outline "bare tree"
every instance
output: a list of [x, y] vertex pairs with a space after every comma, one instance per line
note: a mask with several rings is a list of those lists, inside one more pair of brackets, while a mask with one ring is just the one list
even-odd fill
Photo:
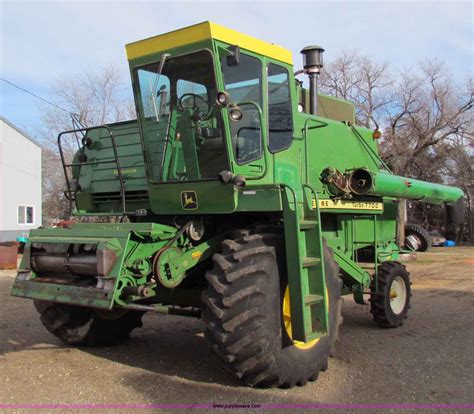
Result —
[[58, 105], [67, 111], [52, 107], [43, 107], [43, 125], [42, 138], [55, 144], [58, 133], [71, 128], [71, 113], [76, 114], [84, 126], [93, 126], [136, 118], [131, 96], [131, 88], [127, 84], [118, 70], [112, 67], [108, 67], [98, 72], [89, 72], [60, 79], [51, 86], [53, 96]]
[[336, 59], [325, 66], [320, 76], [321, 90], [330, 94], [338, 98], [341, 98], [352, 102], [357, 96], [358, 85], [361, 81], [358, 71], [358, 61], [360, 60], [360, 56], [353, 52], [347, 51], [343, 51]]
[[59, 156], [56, 152], [46, 148], [42, 148], [42, 187], [43, 201], [42, 205], [43, 209], [43, 223], [49, 224], [56, 219], [67, 219], [69, 212], [69, 203], [64, 194], [65, 187], [63, 170], [62, 170]]
[[452, 80], [449, 74], [445, 73], [442, 63], [435, 61], [426, 61], [420, 67], [420, 73], [413, 75], [405, 71], [401, 76], [395, 95], [394, 105], [387, 106], [385, 109], [388, 126], [385, 130], [383, 153], [397, 173], [406, 172], [413, 173], [413, 166], [418, 158], [422, 157], [423, 153], [445, 142], [472, 139], [472, 116], [473, 95], [472, 82], [468, 82], [467, 87], [458, 87]]
[[385, 109], [391, 102], [392, 98], [390, 93], [393, 82], [392, 76], [387, 63], [378, 63], [365, 56], [352, 52], [345, 51], [332, 62], [325, 67], [321, 75], [321, 90], [334, 96], [353, 102], [356, 107], [356, 119], [358, 124], [370, 128], [379, 129], [379, 123], [382, 119], [382, 115]]

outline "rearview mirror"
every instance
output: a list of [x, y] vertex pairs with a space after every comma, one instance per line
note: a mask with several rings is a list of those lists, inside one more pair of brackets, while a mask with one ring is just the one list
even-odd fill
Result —
[[235, 45], [228, 47], [228, 50], [231, 54], [227, 56], [226, 61], [227, 59], [227, 65], [230, 66], [235, 66], [240, 64], [240, 47], [236, 45]]

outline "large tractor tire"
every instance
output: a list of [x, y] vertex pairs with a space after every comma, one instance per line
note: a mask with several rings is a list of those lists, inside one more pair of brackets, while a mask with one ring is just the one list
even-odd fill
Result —
[[129, 339], [130, 334], [133, 329], [142, 326], [142, 317], [144, 312], [121, 309], [106, 311], [95, 310], [82, 307], [35, 300], [34, 303], [37, 310], [40, 314], [41, 321], [48, 331], [59, 338], [65, 343], [71, 345], [85, 345], [89, 346], [100, 345], [107, 345], [119, 343]]
[[378, 266], [377, 279], [378, 282], [376, 287], [375, 278], [373, 279], [371, 288], [372, 292], [371, 299], [371, 312], [375, 321], [383, 328], [395, 328], [401, 326], [406, 318], [410, 307], [411, 289], [411, 283], [409, 277], [409, 273], [401, 263], [393, 261], [387, 261]]
[[414, 224], [407, 224], [405, 227], [405, 244], [409, 247], [416, 251], [422, 252], [426, 251], [431, 247], [432, 243], [432, 239], [428, 231], [421, 226]]
[[224, 361], [224, 368], [247, 385], [263, 388], [274, 387], [290, 388], [296, 385], [302, 386], [309, 380], [316, 380], [320, 371], [327, 370], [328, 358], [337, 338], [339, 325], [342, 321], [341, 312], [341, 285], [338, 267], [334, 261], [332, 252], [324, 241], [324, 260], [327, 289], [329, 300], [329, 335], [306, 343], [293, 341], [291, 337], [291, 315], [289, 311], [289, 300], [284, 243], [280, 228], [273, 226], [259, 225], [251, 229], [237, 231], [233, 240], [225, 240], [222, 244], [222, 252], [213, 256], [214, 268], [206, 273], [208, 287], [203, 294], [203, 300], [207, 307], [203, 312], [202, 317], [207, 326], [205, 335], [213, 350]]

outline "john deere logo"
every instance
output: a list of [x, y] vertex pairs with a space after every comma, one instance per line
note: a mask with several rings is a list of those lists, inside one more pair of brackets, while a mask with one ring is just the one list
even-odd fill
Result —
[[198, 204], [196, 192], [194, 191], [184, 191], [186, 192], [181, 192], [181, 202], [183, 209], [188, 210], [193, 210], [198, 208]]

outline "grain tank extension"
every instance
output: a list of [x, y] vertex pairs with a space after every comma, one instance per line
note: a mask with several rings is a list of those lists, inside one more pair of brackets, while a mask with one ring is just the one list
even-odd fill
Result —
[[[205, 338], [230, 373], [249, 386], [267, 387], [303, 385], [327, 368], [329, 353], [335, 344], [340, 323], [341, 295], [353, 295], [357, 303], [369, 305], [375, 322], [387, 329], [401, 326], [407, 316], [411, 296], [409, 274], [398, 260], [401, 250], [396, 241], [397, 199], [404, 198], [453, 206], [463, 202], [461, 189], [394, 176], [380, 158], [374, 132], [355, 125], [354, 104], [317, 93], [317, 78], [322, 65], [322, 47], [314, 46], [304, 48], [304, 72], [310, 76], [310, 91], [296, 80], [290, 51], [209, 22], [203, 23], [126, 45], [138, 120], [63, 132], [57, 137], [66, 179], [67, 194], [75, 217], [117, 217], [112, 223], [80, 222], [67, 227], [32, 230], [10, 294], [33, 299], [45, 328], [68, 344], [82, 346], [124, 341], [140, 325], [145, 311], [202, 318], [206, 326]], [[66, 153], [65, 140], [79, 141], [76, 155]]]

